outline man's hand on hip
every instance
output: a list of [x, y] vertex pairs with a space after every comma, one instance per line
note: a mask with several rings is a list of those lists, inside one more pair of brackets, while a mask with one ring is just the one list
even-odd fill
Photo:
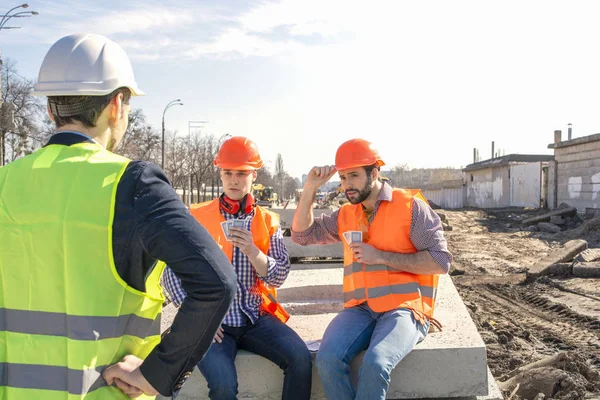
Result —
[[101, 373], [108, 385], [115, 385], [120, 388], [123, 392], [131, 398], [139, 397], [142, 394], [155, 396], [159, 394], [144, 377], [139, 369], [144, 360], [132, 355], [127, 355], [119, 362], [108, 367]]

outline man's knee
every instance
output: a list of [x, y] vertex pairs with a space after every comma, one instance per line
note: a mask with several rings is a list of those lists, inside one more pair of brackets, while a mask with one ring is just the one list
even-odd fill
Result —
[[209, 398], [215, 400], [236, 400], [238, 391], [236, 384], [234, 387], [223, 385], [223, 383], [220, 383], [213, 388], [209, 384]]
[[219, 377], [213, 376], [209, 379], [211, 380], [207, 379], [209, 391], [209, 396], [211, 399], [224, 400], [235, 399], [237, 398], [238, 388], [237, 378], [223, 375]]
[[302, 373], [312, 375], [312, 356], [309, 350], [308, 350], [305, 345], [303, 349], [299, 349], [293, 353], [290, 362], [290, 367], [297, 371]]
[[341, 359], [335, 352], [331, 351], [326, 348], [322, 348], [317, 352], [316, 359], [316, 366], [319, 371], [324, 371], [330, 369], [335, 366], [341, 363]]
[[378, 377], [382, 376], [388, 379], [394, 367], [394, 365], [389, 358], [385, 355], [374, 352], [367, 352], [363, 358], [360, 369], [359, 375], [361, 376], [368, 375], [372, 377]]

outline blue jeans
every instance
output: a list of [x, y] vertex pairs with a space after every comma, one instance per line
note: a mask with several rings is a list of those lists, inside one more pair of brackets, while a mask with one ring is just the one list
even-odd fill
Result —
[[208, 383], [210, 399], [228, 400], [237, 398], [238, 390], [237, 374], [234, 362], [238, 349], [243, 349], [262, 356], [277, 364], [284, 372], [282, 400], [306, 400], [310, 398], [312, 378], [312, 357], [304, 342], [295, 331], [271, 315], [263, 315], [255, 323], [240, 327], [231, 327], [223, 324], [224, 336], [222, 343], [213, 343], [198, 367]]
[[[357, 306], [345, 309], [332, 320], [326, 330], [316, 358], [317, 369], [327, 398], [331, 400], [384, 400], [390, 383], [390, 375], [394, 367], [426, 336], [429, 324], [422, 325], [415, 320], [411, 311], [403, 308], [383, 313], [372, 312], [366, 302]], [[350, 363], [355, 356], [365, 349], [366, 351], [358, 376], [358, 383], [355, 390], [350, 379]]]

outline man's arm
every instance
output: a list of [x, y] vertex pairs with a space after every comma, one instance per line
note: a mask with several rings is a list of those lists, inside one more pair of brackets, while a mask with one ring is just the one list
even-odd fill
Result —
[[313, 167], [308, 174], [305, 184], [294, 215], [292, 226], [292, 240], [300, 245], [317, 244], [325, 244], [334, 243], [340, 241], [338, 234], [337, 223], [337, 214], [336, 212], [334, 218], [324, 215], [320, 219], [315, 219], [312, 206], [318, 189], [324, 184], [337, 172], [334, 166], [324, 166], [322, 167]]
[[432, 256], [428, 251], [420, 251], [415, 253], [409, 254], [398, 253], [381, 251], [381, 263], [394, 269], [419, 275], [445, 274], [447, 272]]
[[163, 395], [168, 396], [184, 381], [186, 376], [202, 358], [210, 346], [214, 336], [229, 308], [235, 293], [236, 282], [235, 273], [229, 261], [210, 235], [190, 214], [168, 182], [162, 170], [153, 164], [148, 164], [140, 176], [134, 205], [135, 217], [138, 221], [134, 236], [152, 258], [159, 259], [167, 263], [177, 278], [181, 280], [181, 285], [186, 294], [169, 332], [146, 358], [140, 368], [141, 373], [151, 385]]
[[314, 244], [318, 244], [322, 245], [336, 243], [340, 241], [338, 226], [338, 219], [339, 209], [334, 211], [333, 211], [331, 215], [325, 214], [315, 218], [309, 228], [304, 231], [300, 232], [293, 230], [291, 232], [291, 237], [292, 241], [303, 246]]
[[314, 166], [309, 172], [306, 179], [301, 196], [294, 215], [292, 226], [292, 230], [298, 232], [302, 232], [306, 230], [312, 225], [314, 217], [313, 215], [312, 206], [318, 189], [324, 184], [337, 172], [334, 166], [324, 166], [320, 167]]
[[267, 273], [263, 275], [259, 273], [260, 278], [266, 283], [273, 287], [280, 287], [284, 282], [286, 280], [290, 270], [289, 254], [285, 245], [281, 229], [279, 227], [274, 234], [270, 238], [270, 245], [267, 257], [268, 263]]
[[419, 199], [413, 199], [413, 206], [410, 236], [411, 240], [418, 252], [409, 254], [381, 251], [365, 243], [354, 243], [350, 245], [358, 261], [370, 264], [384, 264], [391, 268], [415, 274], [425, 275], [438, 274], [446, 274], [449, 270], [452, 259], [451, 255], [447, 248], [447, 243], [443, 235], [443, 229], [440, 218], [426, 203]]

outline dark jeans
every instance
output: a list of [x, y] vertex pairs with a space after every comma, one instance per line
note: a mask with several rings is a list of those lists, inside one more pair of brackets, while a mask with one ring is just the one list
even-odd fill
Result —
[[310, 398], [312, 377], [312, 357], [304, 342], [295, 331], [271, 315], [263, 315], [255, 323], [240, 327], [231, 327], [223, 324], [224, 336], [222, 343], [213, 343], [204, 358], [198, 365], [201, 372], [208, 383], [210, 400], [225, 400], [236, 399], [238, 391], [237, 373], [234, 362], [238, 349], [243, 349], [262, 356], [278, 365], [284, 372], [284, 378], [282, 400], [306, 400]]

